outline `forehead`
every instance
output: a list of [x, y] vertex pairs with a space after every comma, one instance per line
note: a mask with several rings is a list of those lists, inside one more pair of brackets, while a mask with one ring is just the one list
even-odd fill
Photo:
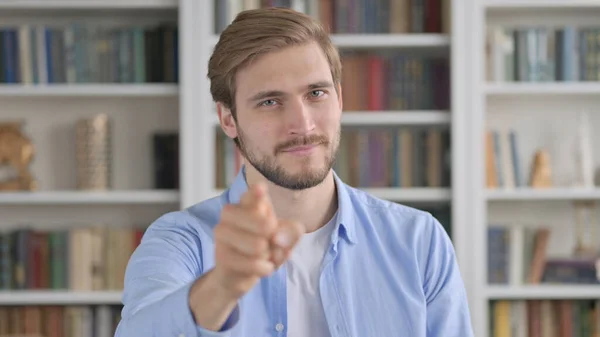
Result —
[[238, 72], [236, 78], [236, 96], [243, 98], [258, 92], [266, 90], [295, 91], [313, 82], [328, 80], [332, 81], [330, 68], [326, 57], [323, 51], [315, 41], [304, 45], [291, 46], [278, 51], [268, 53], [257, 58], [249, 65]]

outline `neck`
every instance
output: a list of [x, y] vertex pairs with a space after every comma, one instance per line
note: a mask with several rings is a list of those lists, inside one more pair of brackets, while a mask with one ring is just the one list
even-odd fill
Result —
[[313, 232], [326, 224], [333, 216], [337, 210], [338, 204], [335, 182], [331, 169], [326, 177], [319, 185], [306, 189], [297, 191], [281, 187], [269, 181], [250, 165], [246, 165], [246, 179], [249, 186], [259, 181], [263, 181], [267, 184], [272, 203], [278, 218], [298, 221], [304, 225], [307, 233]]

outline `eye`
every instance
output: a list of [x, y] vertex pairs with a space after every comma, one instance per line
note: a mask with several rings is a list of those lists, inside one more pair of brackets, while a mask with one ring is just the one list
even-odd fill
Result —
[[322, 90], [314, 90], [310, 92], [311, 97], [319, 97], [323, 95], [324, 95], [324, 91]]
[[276, 101], [272, 99], [271, 99], [263, 101], [258, 105], [263, 106], [272, 106], [277, 103], [276, 102]]

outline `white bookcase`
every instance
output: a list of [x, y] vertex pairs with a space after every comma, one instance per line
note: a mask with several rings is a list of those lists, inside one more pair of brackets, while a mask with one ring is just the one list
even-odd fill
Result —
[[[529, 284], [512, 284], [501, 285], [488, 283], [488, 229], [490, 225], [523, 226], [532, 227], [547, 226], [552, 230], [546, 252], [549, 257], [571, 255], [576, 243], [575, 213], [573, 203], [577, 201], [596, 201], [600, 199], [598, 186], [586, 187], [574, 186], [571, 182], [575, 172], [574, 159], [577, 130], [577, 112], [588, 111], [592, 130], [599, 125], [600, 81], [572, 81], [526, 82], [500, 81], [488, 77], [486, 50], [487, 29], [491, 27], [558, 27], [569, 25], [576, 27], [599, 26], [600, 1], [524, 0], [473, 0], [470, 5], [471, 45], [467, 55], [472, 65], [469, 69], [467, 84], [470, 92], [469, 109], [471, 116], [469, 124], [469, 144], [463, 144], [473, 160], [469, 168], [474, 184], [469, 188], [472, 199], [470, 219], [472, 235], [472, 267], [470, 277], [473, 286], [470, 292], [472, 303], [471, 311], [476, 336], [492, 336], [489, 302], [493, 300], [592, 300], [600, 298], [600, 287], [593, 285]], [[486, 132], [488, 128], [500, 130], [513, 129], [517, 133], [518, 152], [522, 177], [528, 182], [535, 150], [542, 148], [550, 152], [554, 186], [544, 189], [525, 187], [487, 189], [486, 184]], [[600, 150], [597, 136], [592, 133], [593, 166], [597, 169]], [[598, 227], [598, 220], [594, 219], [594, 227]]]
[[[111, 83], [69, 84], [0, 84], [0, 122], [18, 119], [25, 121], [24, 132], [34, 143], [35, 155], [30, 169], [40, 187], [35, 191], [0, 192], [0, 232], [30, 225], [36, 229], [72, 228], [102, 223], [111, 226], [146, 226], [162, 214], [180, 208], [183, 202], [181, 191], [153, 189], [152, 134], [159, 131], [178, 131], [187, 119], [181, 118], [180, 85], [171, 83], [147, 83], [139, 84]], [[74, 20], [106, 25], [155, 24], [165, 21], [179, 23], [179, 4], [177, 0], [98, 0], [8, 0], [0, 2], [0, 28], [27, 25], [66, 24]], [[77, 119], [101, 113], [109, 114], [112, 123], [113, 189], [106, 191], [77, 191], [75, 184], [75, 123]], [[55, 305], [120, 305], [121, 291], [99, 291], [89, 292], [44, 290], [0, 290], [0, 306]]]
[[[32, 166], [33, 173], [40, 183], [40, 190], [35, 192], [0, 193], [0, 229], [29, 222], [47, 228], [59, 225], [98, 222], [108, 222], [116, 225], [149, 224], [163, 213], [191, 205], [223, 191], [215, 188], [215, 135], [217, 122], [206, 76], [208, 60], [217, 38], [214, 32], [214, 1], [207, 0], [0, 0], [0, 14], [2, 25], [64, 21], [80, 18], [118, 24], [136, 22], [151, 23], [166, 19], [177, 20], [179, 27], [179, 84], [105, 84], [28, 86], [22, 85], [0, 85], [0, 120], [23, 117], [27, 122], [26, 131], [36, 145], [36, 158]], [[358, 111], [345, 111], [341, 123], [350, 126], [414, 126], [441, 125], [450, 128], [452, 151], [452, 188], [375, 188], [367, 190], [377, 196], [398, 202], [413, 204], [450, 204], [452, 211], [452, 236], [460, 266], [467, 287], [476, 325], [484, 321], [482, 301], [488, 297], [488, 289], [481, 281], [479, 269], [486, 267], [478, 256], [486, 249], [477, 238], [483, 238], [481, 217], [485, 215], [487, 196], [475, 178], [480, 177], [478, 147], [473, 141], [474, 134], [483, 123], [482, 116], [475, 117], [471, 111], [481, 112], [473, 102], [487, 94], [523, 94], [521, 90], [505, 87], [479, 86], [473, 64], [480, 62], [470, 51], [475, 26], [469, 14], [473, 7], [470, 1], [446, 0], [451, 2], [451, 34], [400, 34], [384, 35], [340, 34], [332, 37], [335, 44], [342, 49], [394, 49], [448, 55], [451, 63], [451, 111], [399, 111], [365, 114]], [[106, 112], [114, 119], [114, 190], [105, 192], [82, 192], [74, 190], [74, 160], [67, 144], [76, 118]], [[150, 163], [150, 134], [157, 130], [178, 130], [180, 134], [180, 189], [176, 191], [152, 191]], [[91, 292], [14, 291], [0, 293], [0, 305], [71, 304], [120, 304], [120, 292]], [[319, 0], [304, 0], [314, 6]], [[599, 89], [589, 86], [590, 94]], [[496, 195], [495, 199], [503, 199], [506, 195]], [[481, 327], [475, 335], [483, 336]]]

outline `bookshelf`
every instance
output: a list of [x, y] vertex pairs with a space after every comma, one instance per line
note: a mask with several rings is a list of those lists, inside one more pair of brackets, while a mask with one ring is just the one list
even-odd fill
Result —
[[[471, 216], [473, 222], [472, 289], [470, 293], [473, 299], [471, 310], [476, 336], [510, 336], [511, 329], [520, 330], [522, 336], [534, 336], [537, 329], [545, 337], [552, 330], [580, 329], [582, 336], [591, 336], [598, 331], [594, 320], [587, 317], [598, 317], [600, 289], [597, 280], [595, 256], [575, 258], [576, 250], [587, 245], [597, 254], [598, 203], [600, 195], [595, 176], [587, 185], [581, 182], [582, 177], [597, 169], [598, 155], [597, 139], [592, 135], [590, 151], [579, 166], [577, 156], [581, 148], [582, 124], [594, 128], [600, 121], [596, 113], [600, 95], [599, 78], [595, 77], [593, 62], [575, 64], [586, 57], [579, 44], [569, 45], [569, 34], [583, 34], [587, 31], [598, 31], [597, 17], [600, 13], [600, 5], [597, 1], [511, 0], [473, 0], [471, 4], [473, 34], [469, 85], [473, 94], [469, 102], [472, 115], [469, 136], [473, 141], [468, 150], [475, 159], [470, 167], [475, 183], [470, 187], [473, 205]], [[530, 185], [537, 150], [545, 150], [549, 157], [551, 184], [545, 187]], [[562, 311], [554, 322], [549, 313], [559, 307]], [[587, 123], [579, 122], [581, 113], [587, 113]]]
[[[21, 130], [34, 146], [34, 154], [29, 169], [38, 186], [33, 191], [0, 191], [0, 334], [38, 333], [47, 328], [40, 323], [42, 315], [55, 323], [63, 321], [65, 315], [80, 317], [79, 323], [100, 325], [100, 336], [112, 336], [120, 312], [122, 291], [119, 282], [127, 260], [145, 227], [162, 214], [182, 208], [182, 188], [158, 186], [153, 138], [158, 135], [187, 136], [187, 128], [182, 132], [180, 101], [187, 93], [181, 94], [177, 68], [180, 57], [175, 54], [177, 33], [168, 27], [184, 26], [179, 17], [179, 0], [105, 0], [0, 1], [0, 27], [3, 45], [0, 49], [5, 52], [9, 32], [15, 31], [16, 54], [2, 54], [0, 77], [0, 122], [19, 121], [24, 123]], [[106, 189], [88, 190], [79, 188], [76, 182], [76, 121], [103, 114], [109, 117], [111, 185]], [[82, 280], [90, 280], [87, 267], [98, 264], [89, 260], [76, 242], [86, 242], [98, 249], [95, 256], [107, 266], [102, 286], [76, 284]], [[153, 46], [166, 52], [162, 60], [141, 53], [124, 39], [145, 37], [146, 51]], [[26, 280], [18, 282], [5, 269], [13, 270], [12, 263], [22, 263]], [[63, 246], [72, 249], [70, 256], [60, 255], [56, 248], [57, 237], [67, 240]], [[156, 41], [164, 26], [164, 35], [172, 44], [163, 48]], [[87, 229], [92, 227], [107, 229], [93, 240]], [[15, 55], [9, 62], [20, 65], [7, 74], [6, 55]], [[23, 51], [23, 32], [29, 32], [30, 49]], [[111, 254], [108, 245], [127, 248]], [[66, 263], [72, 273], [65, 275], [59, 272]], [[14, 324], [27, 321], [27, 332]], [[70, 40], [64, 37], [84, 35], [85, 30], [86, 38]], [[10, 170], [0, 172], [0, 180], [11, 174]], [[15, 251], [27, 252], [28, 260], [21, 254], [15, 259]], [[76, 263], [72, 258], [75, 254], [84, 259]], [[75, 335], [88, 336], [86, 332], [79, 330]], [[176, 157], [169, 165], [177, 165]], [[49, 263], [35, 263], [47, 259]], [[56, 48], [63, 42], [64, 49]]]
[[[167, 21], [178, 24], [178, 79], [174, 82], [156, 81], [152, 83], [118, 83], [94, 81], [90, 83], [0, 84], [0, 96], [4, 102], [0, 110], [0, 120], [18, 117], [27, 120], [26, 132], [37, 146], [31, 173], [39, 180], [40, 190], [33, 192], [0, 192], [0, 211], [3, 215], [2, 230], [16, 230], [25, 223], [33, 223], [43, 231], [66, 227], [75, 229], [106, 222], [112, 225], [142, 228], [167, 211], [179, 209], [220, 194], [223, 190], [216, 186], [217, 163], [216, 136], [219, 131], [206, 75], [206, 67], [212, 48], [216, 42], [214, 1], [181, 0], [30, 0], [32, 1], [0, 1], [0, 10], [3, 26], [29, 24], [66, 24], [77, 18], [104, 25], [132, 25], [150, 26]], [[451, 208], [451, 214], [445, 224], [450, 232], [469, 294], [469, 300], [475, 304], [478, 299], [470, 293], [474, 284], [471, 245], [473, 196], [471, 192], [472, 170], [468, 160], [475, 158], [472, 151], [469, 80], [470, 67], [467, 49], [471, 40], [467, 17], [468, 2], [446, 0], [443, 11], [453, 20], [444, 19], [443, 32], [364, 33], [344, 30], [332, 32], [332, 39], [343, 53], [356, 51], [366, 55], [387, 55], [397, 53], [415, 58], [429, 57], [445, 61], [448, 73], [441, 90], [446, 92], [440, 103], [430, 107], [432, 99], [421, 99], [410, 106], [398, 107], [391, 104], [378, 108], [356, 105], [345, 110], [342, 119], [343, 126], [356, 130], [446, 130], [452, 149], [448, 173], [451, 183], [446, 186], [428, 186], [424, 184], [402, 187], [365, 185], [361, 188], [381, 198], [412, 205]], [[112, 189], [104, 192], [76, 191], [73, 179], [74, 171], [73, 147], [70, 136], [75, 119], [107, 113], [113, 121], [114, 176]], [[37, 290], [0, 291], [0, 307], [10, 305], [120, 305], [120, 291]], [[158, 189], [153, 186], [151, 136], [157, 132], [177, 132], [179, 143], [179, 189]], [[293, 0], [294, 4], [303, 3], [310, 14], [319, 17], [318, 0]]]

